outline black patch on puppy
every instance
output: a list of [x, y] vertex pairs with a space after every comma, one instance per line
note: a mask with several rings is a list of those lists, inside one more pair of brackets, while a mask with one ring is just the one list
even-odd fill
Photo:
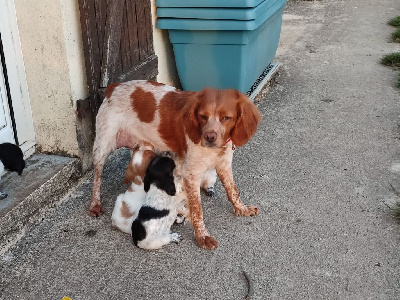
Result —
[[139, 211], [138, 219], [142, 220], [143, 221], [147, 221], [153, 219], [158, 219], [166, 216], [169, 214], [169, 210], [168, 209], [158, 210], [152, 207], [147, 206], [143, 206]]
[[23, 158], [23, 154], [21, 149], [16, 145], [9, 143], [2, 143], [4, 144], [0, 144], [0, 159], [4, 166], [6, 170], [14, 171], [21, 175], [23, 170], [25, 167], [25, 162]]
[[137, 217], [133, 222], [131, 228], [133, 241], [136, 247], [139, 240], [140, 241], [146, 238], [146, 231], [144, 225], [143, 227], [143, 222], [153, 219], [158, 219], [166, 216], [169, 214], [169, 210], [165, 209], [161, 210], [158, 210], [148, 206], [142, 206], [139, 211], [139, 213]]
[[[175, 163], [171, 158], [167, 157], [156, 156], [152, 160], [147, 168], [144, 180], [144, 188], [145, 192], [148, 192], [152, 183], [159, 189], [165, 191], [168, 195], [173, 196], [176, 194], [176, 190], [174, 180], [173, 171], [175, 167]], [[131, 227], [133, 243], [137, 246], [138, 242], [146, 238], [146, 229], [143, 223], [152, 219], [159, 219], [167, 216], [171, 212], [167, 209], [159, 210], [150, 206], [143, 205], [140, 209], [137, 218], [133, 222]]]
[[133, 221], [131, 228], [132, 232], [132, 236], [133, 242], [135, 246], [138, 246], [138, 242], [145, 239], [146, 237], [146, 232], [145, 228], [141, 222], [137, 219]]
[[174, 181], [173, 171], [175, 167], [175, 164], [173, 160], [167, 157], [156, 156], [150, 163], [146, 171], [146, 174], [144, 180], [144, 189], [147, 193], [152, 183], [156, 185], [158, 189], [164, 190], [168, 195], [173, 196], [177, 193], [176, 192]]

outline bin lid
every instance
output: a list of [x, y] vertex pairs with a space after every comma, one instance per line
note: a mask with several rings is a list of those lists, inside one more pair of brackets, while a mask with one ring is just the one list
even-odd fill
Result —
[[158, 18], [157, 27], [161, 29], [189, 30], [255, 30], [277, 11], [285, 4], [286, 0], [274, 0], [274, 3], [258, 17], [256, 19], [250, 20], [214, 19], [197, 19], [175, 18]]
[[247, 8], [213, 8], [207, 7], [203, 8], [179, 7], [157, 7], [157, 16], [163, 18], [181, 18], [204, 19], [222, 19], [245, 20], [253, 20], [259, 17], [277, 1], [275, 0], [265, 0], [255, 7]]
[[265, 0], [156, 0], [156, 6], [159, 7], [238, 7], [236, 8], [245, 7], [255, 7]]

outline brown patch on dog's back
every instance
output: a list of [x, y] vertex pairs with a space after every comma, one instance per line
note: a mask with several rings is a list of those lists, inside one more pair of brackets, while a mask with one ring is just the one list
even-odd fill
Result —
[[138, 86], [135, 91], [130, 95], [132, 102], [131, 102], [133, 110], [137, 113], [138, 117], [142, 122], [149, 123], [153, 121], [155, 116], [156, 107], [157, 105], [156, 100], [152, 92], [147, 92]]
[[129, 218], [133, 216], [134, 214], [135, 213], [131, 213], [128, 206], [125, 201], [122, 201], [122, 205], [120, 210], [121, 214], [122, 217], [125, 218]]
[[111, 96], [116, 87], [120, 85], [120, 83], [114, 83], [109, 85], [108, 85], [105, 93], [105, 97], [109, 99]]

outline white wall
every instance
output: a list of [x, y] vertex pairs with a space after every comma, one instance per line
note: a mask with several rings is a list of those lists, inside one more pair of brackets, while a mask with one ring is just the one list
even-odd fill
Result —
[[36, 138], [37, 150], [76, 156], [79, 154], [76, 136], [75, 100], [86, 97], [86, 86], [84, 70], [82, 47], [77, 1], [31, 0], [15, 0], [16, 12], [29, 92]]
[[152, 8], [153, 30], [153, 38], [155, 54], [158, 56], [158, 63], [159, 73], [157, 77], [158, 82], [174, 86], [178, 86], [180, 84], [176, 69], [174, 55], [173, 51], [172, 46], [169, 40], [168, 31], [159, 29], [156, 26], [156, 22], [157, 18], [156, 15], [156, 11], [155, 0], [151, 0], [152, 2]]

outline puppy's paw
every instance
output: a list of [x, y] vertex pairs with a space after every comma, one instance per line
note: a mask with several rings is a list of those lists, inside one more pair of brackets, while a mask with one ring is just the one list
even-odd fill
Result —
[[196, 237], [199, 247], [208, 250], [213, 250], [217, 248], [218, 247], [218, 243], [216, 239], [214, 237], [210, 236], [199, 236], [201, 237]]
[[89, 208], [89, 214], [94, 217], [97, 217], [104, 213], [104, 209], [103, 208], [100, 204], [98, 204], [94, 205], [95, 206]]
[[205, 194], [209, 197], [214, 197], [216, 194], [214, 186], [210, 186], [212, 187], [209, 187], [204, 190]]
[[182, 215], [177, 215], [175, 222], [177, 224], [181, 224], [185, 222], [185, 217]]
[[182, 236], [180, 234], [176, 233], [172, 233], [170, 234], [171, 240], [171, 242], [173, 242], [177, 244], [182, 240]]
[[257, 215], [259, 210], [258, 207], [254, 206], [244, 206], [241, 208], [235, 208], [234, 211], [235, 215], [240, 216], [252, 216]]

